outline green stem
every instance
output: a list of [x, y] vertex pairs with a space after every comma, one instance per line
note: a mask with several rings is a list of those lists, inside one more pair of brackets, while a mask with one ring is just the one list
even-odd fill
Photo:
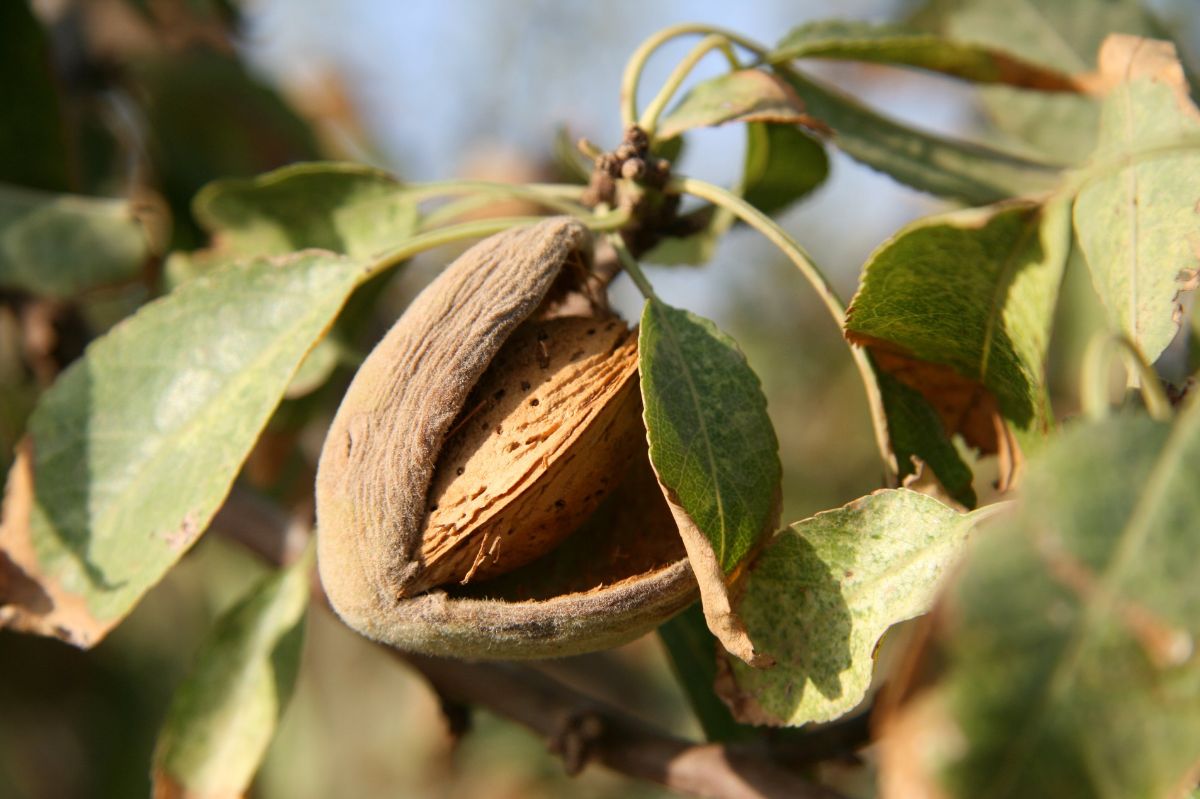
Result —
[[[526, 216], [494, 218], [469, 222], [420, 233], [373, 261], [363, 273], [360, 283], [365, 281], [427, 250], [464, 240], [490, 236], [516, 226], [528, 225], [543, 221], [545, 217]], [[584, 218], [580, 220], [595, 232], [616, 231], [628, 223], [629, 213], [623, 209], [601, 215]]]
[[[678, 176], [671, 180], [667, 190], [687, 193], [726, 209], [763, 235], [792, 261], [816, 292], [841, 332], [845, 319], [845, 308], [836, 292], [800, 245], [768, 216], [727, 189], [696, 179]], [[888, 438], [886, 414], [874, 371], [866, 352], [861, 348], [850, 345], [850, 350], [866, 392], [878, 449], [890, 476], [896, 476], [897, 468]]]
[[405, 193], [417, 202], [437, 197], [475, 194], [524, 200], [538, 204], [551, 210], [574, 216], [590, 216], [591, 211], [578, 203], [585, 187], [561, 184], [535, 184], [525, 185], [483, 181], [454, 180], [410, 185], [405, 188]]
[[1127, 376], [1139, 378], [1136, 382], [1142, 395], [1148, 414], [1157, 421], [1170, 421], [1173, 414], [1171, 404], [1162, 388], [1161, 381], [1136, 345], [1125, 336], [1101, 334], [1092, 339], [1085, 354], [1081, 384], [1081, 402], [1085, 416], [1093, 420], [1100, 420], [1107, 417], [1110, 408], [1109, 377], [1114, 354], [1122, 355]]
[[623, 268], [629, 275], [635, 285], [646, 299], [658, 299], [652, 286], [642, 270], [639, 263], [626, 246], [619, 233], [612, 233], [607, 236], [610, 243], [613, 247]]
[[670, 74], [657, 94], [643, 112], [637, 124], [653, 140], [659, 118], [672, 98], [689, 75], [699, 62], [714, 49], [722, 49], [731, 63], [736, 64], [736, 59], [729, 47], [729, 40], [720, 35], [713, 34], [706, 37], [681, 60]]
[[672, 39], [687, 35], [716, 35], [761, 57], [766, 55], [767, 49], [754, 41], [746, 38], [735, 32], [718, 27], [699, 23], [685, 23], [666, 28], [657, 32], [645, 40], [634, 52], [627, 63], [622, 77], [621, 88], [621, 106], [623, 126], [627, 128], [637, 123], [638, 118], [637, 101], [637, 90], [641, 75], [650, 56], [664, 44]]

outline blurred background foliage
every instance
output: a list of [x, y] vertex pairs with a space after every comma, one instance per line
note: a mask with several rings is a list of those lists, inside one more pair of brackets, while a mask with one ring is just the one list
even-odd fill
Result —
[[[284, 164], [316, 158], [357, 159], [387, 168], [408, 181], [462, 177], [516, 181], [558, 179], [552, 147], [559, 124], [606, 147], [620, 140], [617, 98], [622, 63], [644, 37], [671, 23], [702, 19], [772, 43], [798, 23], [831, 16], [878, 21], [909, 19], [921, 4], [899, 0], [760, 0], [755, 3], [514, 0], [445, 0], [436, 4], [317, 0], [10, 0], [0, 4], [0, 184], [93, 197], [123, 198], [149, 238], [143, 270], [118, 283], [53, 298], [0, 286], [0, 475], [39, 391], [96, 336], [169, 284], [163, 270], [168, 252], [206, 245], [189, 209], [197, 189], [215, 178], [254, 175]], [[0, 797], [19, 799], [146, 796], [150, 755], [170, 697], [212, 621], [264, 571], [261, 563], [225, 538], [208, 534], [123, 625], [93, 652], [83, 653], [51, 640], [0, 632]], [[571, 780], [534, 736], [477, 712], [474, 730], [455, 744], [436, 701], [420, 680], [324, 612], [312, 613], [298, 689], [254, 789], [254, 797], [655, 796], [662, 792], [592, 769]], [[842, 504], [881, 486], [867, 410], [840, 336], [792, 266], [750, 231], [734, 230], [703, 269], [651, 267], [651, 279], [666, 300], [713, 318], [739, 341], [763, 380], [784, 463], [785, 522]], [[436, 252], [361, 291], [346, 317], [340, 378], [313, 394], [285, 401], [243, 473], [243, 489], [305, 512], [324, 426], [359, 352], [365, 352], [448, 255]], [[945, 207], [833, 152], [832, 179], [780, 220], [849, 297], [866, 255], [901, 224]], [[983, 140], [1005, 135], [986, 121], [1000, 101], [944, 79], [868, 65], [818, 64], [813, 69], [876, 107], [927, 129]], [[543, 666], [556, 676], [685, 735], [699, 734], [656, 638], [650, 637], [614, 652]], [[680, 169], [712, 181], [732, 182], [741, 164], [742, 132], [732, 127], [691, 136]], [[1058, 364], [1073, 364], [1098, 315], [1090, 285], [1070, 272], [1053, 354]], [[1195, 64], [1200, 22], [1191, 0], [1164, 0], [1152, 6]], [[651, 63], [643, 85], [656, 86], [692, 43], [677, 40]], [[1052, 387], [1060, 414], [1073, 412], [1076, 394], [1070, 367]], [[613, 287], [616, 305], [632, 318], [640, 302], [623, 278]], [[839, 781], [852, 792], [870, 782], [848, 774]], [[717, 74], [714, 62], [693, 80]]]

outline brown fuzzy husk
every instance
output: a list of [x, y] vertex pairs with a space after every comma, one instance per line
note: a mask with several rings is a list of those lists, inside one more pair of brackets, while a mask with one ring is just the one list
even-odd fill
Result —
[[[605, 550], [603, 535], [580, 539], [597, 542], [591, 560], [608, 558], [613, 568], [582, 590], [575, 579], [562, 582], [563, 591], [544, 590], [538, 598], [524, 599], [518, 591], [496, 589], [494, 595], [456, 596], [437, 589], [422, 594], [425, 566], [420, 555], [428, 494], [440, 452], [472, 389], [512, 333], [542, 305], [549, 291], [559, 292], [565, 277], [564, 264], [592, 258], [587, 228], [570, 218], [556, 218], [487, 238], [463, 254], [418, 296], [359, 369], [336, 415], [323, 448], [317, 477], [318, 555], [321, 579], [332, 606], [349, 625], [369, 637], [412, 651], [469, 658], [523, 658], [559, 656], [615, 646], [651, 629], [693, 601], [696, 585], [681, 551], [631, 562], [619, 546]], [[678, 541], [673, 527], [666, 530], [641, 529], [641, 535]], [[555, 552], [517, 571], [548, 567], [552, 572]], [[488, 593], [487, 581], [471, 587]]]

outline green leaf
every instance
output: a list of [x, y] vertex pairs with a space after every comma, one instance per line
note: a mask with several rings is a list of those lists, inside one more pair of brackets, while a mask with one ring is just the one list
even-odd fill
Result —
[[148, 254], [146, 234], [126, 201], [47, 193], [0, 184], [0, 288], [20, 289], [43, 296], [65, 298], [98, 286], [131, 280], [137, 277]]
[[728, 577], [775, 527], [779, 514], [781, 469], [777, 441], [758, 379], [733, 341], [707, 320], [652, 298], [644, 305], [639, 336], [639, 370], [651, 461], [679, 527], [697, 578], [710, 627], [726, 647], [748, 661], [755, 657], [729, 607]]
[[1094, 285], [1107, 310], [1111, 325], [1131, 338], [1149, 361], [1155, 361], [1174, 337], [1183, 318], [1178, 295], [1195, 287], [1200, 260], [1200, 186], [1195, 178], [1200, 174], [1200, 113], [1188, 96], [1184, 76], [1172, 45], [1124, 36], [1109, 37], [1101, 53], [1101, 76], [1117, 82], [1103, 102], [1098, 148], [1079, 177], [1082, 183], [1073, 209], [1076, 232], [1090, 269]]
[[331, 337], [324, 337], [318, 341], [301, 363], [289, 384], [284, 396], [288, 399], [295, 399], [306, 395], [314, 391], [326, 382], [339, 364], [341, 355], [341, 345]]
[[4, 76], [5, 89], [4, 102], [0, 104], [0, 181], [51, 191], [62, 191], [70, 188], [68, 169], [70, 162], [60, 100], [46, 37], [28, 2], [0, 3], [0, 75]]
[[874, 252], [864, 268], [863, 280], [847, 314], [847, 338], [870, 348], [877, 366], [921, 393], [938, 411], [949, 432], [962, 434], [967, 443], [993, 453], [1000, 447], [992, 417], [997, 410], [1019, 433], [1041, 433], [1052, 425], [1043, 372], [1056, 299], [1071, 240], [1066, 202], [1057, 200], [1044, 207], [1022, 202], [954, 212], [921, 220], [905, 228]]
[[673, 668], [708, 741], [723, 742], [747, 740], [756, 736], [754, 729], [735, 720], [727, 707], [713, 690], [717, 675], [717, 658], [719, 654], [719, 644], [709, 630], [700, 606], [693, 605], [658, 628], [658, 634], [666, 649]]
[[385, 172], [357, 164], [317, 162], [293, 165], [250, 179], [219, 180], [208, 185], [197, 194], [192, 208], [199, 224], [217, 239], [218, 250], [241, 256], [278, 255], [306, 248], [319, 248], [356, 257], [371, 256], [396, 245], [414, 234], [418, 219], [416, 202], [396, 179]]
[[43, 396], [29, 422], [28, 435], [11, 470], [0, 534], [0, 547], [8, 557], [10, 587], [4, 621], [17, 629], [56, 636], [85, 647], [97, 643], [183, 554], [206, 527], [228, 491], [242, 463], [306, 354], [332, 321], [365, 272], [362, 263], [328, 253], [312, 251], [236, 264], [191, 280], [172, 293], [149, 304], [92, 344]]
[[931, 497], [905, 489], [882, 490], [839, 509], [818, 514], [779, 532], [752, 565], [738, 609], [754, 642], [776, 662], [771, 668], [756, 669], [730, 658], [730, 679], [718, 686], [739, 719], [752, 723], [795, 726], [838, 718], [860, 704], [871, 682], [876, 645], [888, 627], [927, 611], [942, 579], [959, 558], [972, 518], [954, 511]]
[[683, 265], [696, 266], [706, 264], [713, 256], [721, 237], [733, 224], [732, 216], [717, 209], [709, 218], [708, 224], [698, 231], [686, 236], [665, 236], [650, 250], [640, 256], [643, 262], [669, 266], [679, 266]]
[[[1161, 39], [1170, 37], [1140, 0], [1056, 0], [1052, 4], [1031, 0], [1013, 0], [999, 3], [992, 0], [938, 0], [917, 20], [925, 26], [956, 39], [1001, 49], [1038, 64], [1073, 75], [1093, 70], [1100, 44], [1109, 33], [1119, 32]], [[995, 127], [1033, 146], [1057, 163], [1074, 164], [1087, 157], [1095, 145], [1099, 105], [1093, 96], [1024, 91], [1003, 86], [984, 87], [980, 95]]]
[[[943, 674], [899, 711], [899, 722], [914, 719], [907, 741], [918, 750], [910, 753], [953, 797], [1162, 797], [1179, 795], [1195, 777], [1200, 729], [1200, 661], [1194, 651], [1200, 635], [1200, 564], [1195, 555], [1200, 536], [1200, 494], [1194, 489], [1200, 468], [1200, 405], [1194, 398], [1172, 426], [1131, 415], [1072, 427], [1030, 461], [1016, 513], [981, 531], [947, 597], [929, 662], [943, 664]], [[947, 749], [937, 730], [953, 729], [957, 744]]]
[[806, 124], [812, 121], [804, 112], [803, 104], [786, 82], [770, 73], [755, 68], [728, 73], [699, 83], [686, 94], [669, 114], [662, 119], [656, 133], [657, 138], [669, 140], [691, 129], [714, 126], [732, 122], [765, 122], [791, 124]]
[[891, 25], [877, 25], [858, 21], [826, 20], [809, 23], [793, 29], [767, 57], [771, 63], [811, 57], [852, 60], [921, 68], [979, 83], [999, 83], [1050, 91], [1074, 91], [1077, 85], [1067, 74], [1026, 61], [1004, 50], [966, 41], [958, 41], [934, 34]]
[[857, 101], [783, 64], [775, 66], [775, 71], [788, 82], [804, 102], [807, 112], [834, 131], [831, 142], [851, 157], [915, 189], [973, 204], [987, 204], [1011, 197], [1052, 189], [1061, 177], [1055, 167], [989, 147], [953, 140], [909, 127], [869, 109]]
[[829, 164], [824, 145], [796, 126], [753, 122], [746, 125], [747, 141], [741, 189], [743, 198], [752, 205], [767, 214], [777, 213], [808, 194], [822, 184], [828, 176]]
[[[768, 214], [777, 213], [816, 189], [828, 176], [829, 164], [824, 145], [795, 125], [758, 122], [748, 122], [745, 126], [747, 137], [743, 174], [737, 190], [748, 202]], [[665, 265], [701, 265], [711, 260], [721, 237], [735, 224], [735, 217], [725, 209], [719, 208], [712, 211], [704, 228], [689, 235], [665, 237], [651, 250], [642, 256], [643, 261]], [[674, 143], [682, 139], [668, 139]]]
[[187, 796], [197, 799], [242, 796], [249, 787], [290, 698], [299, 666], [313, 560], [311, 548], [297, 563], [264, 579], [218, 620], [200, 650], [195, 667], [176, 691], [157, 743], [152, 774], [156, 795]]
[[890, 446], [897, 460], [898, 476], [903, 479], [917, 474], [916, 458], [933, 472], [950, 497], [967, 508], [973, 508], [978, 501], [973, 486], [973, 474], [954, 446], [938, 413], [922, 395], [879, 367], [871, 360], [883, 402]]

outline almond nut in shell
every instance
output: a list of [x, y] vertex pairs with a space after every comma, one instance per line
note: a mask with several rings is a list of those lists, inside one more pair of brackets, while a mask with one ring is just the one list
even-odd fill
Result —
[[[696, 588], [673, 525], [654, 505], [657, 490], [647, 467], [636, 372], [636, 339], [614, 318], [543, 318], [552, 302], [581, 285], [591, 258], [590, 234], [582, 224], [569, 218], [555, 218], [485, 239], [462, 255], [419, 295], [360, 367], [336, 414], [322, 450], [317, 477], [318, 555], [322, 583], [333, 607], [348, 624], [368, 636], [412, 651], [473, 658], [520, 658], [558, 656], [614, 646], [653, 628], [693, 601]], [[564, 547], [585, 555], [588, 579], [555, 567]], [[612, 535], [592, 524], [594, 516], [637, 528], [636, 535]], [[650, 509], [636, 519], [620, 513], [645, 501]], [[570, 534], [582, 522], [587, 534]], [[535, 598], [523, 591], [538, 584]]]

